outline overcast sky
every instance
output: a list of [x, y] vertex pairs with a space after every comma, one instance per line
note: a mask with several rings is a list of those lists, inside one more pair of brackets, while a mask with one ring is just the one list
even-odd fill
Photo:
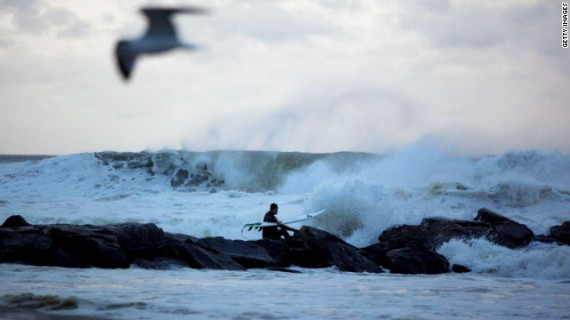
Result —
[[[570, 152], [570, 49], [561, 49], [561, 1], [528, 0], [506, 1], [394, 1], [224, 0], [202, 1], [0, 0], [0, 154], [59, 154], [107, 150], [126, 151], [156, 150], [165, 148], [197, 150], [234, 149], [322, 152], [348, 151], [389, 152], [418, 141], [430, 140], [462, 153], [485, 154], [524, 149]], [[139, 9], [148, 5], [189, 5], [210, 8], [210, 15], [178, 15], [175, 20], [181, 39], [201, 47], [195, 52], [178, 51], [140, 59], [128, 84], [120, 79], [113, 58], [114, 44], [120, 38], [135, 38], [143, 33], [147, 24]]]

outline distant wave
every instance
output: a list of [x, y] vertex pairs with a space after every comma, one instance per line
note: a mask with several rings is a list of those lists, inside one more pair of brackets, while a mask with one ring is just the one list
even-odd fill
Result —
[[5, 154], [7, 155], [0, 154], [0, 163], [20, 162], [29, 161], [37, 161], [49, 158], [55, 156], [49, 155], [19, 155]]
[[99, 163], [112, 168], [119, 172], [127, 170], [141, 170], [151, 176], [158, 175], [169, 177], [172, 187], [184, 190], [192, 190], [216, 187], [224, 189], [233, 189], [251, 192], [259, 192], [275, 190], [282, 184], [289, 174], [306, 168], [318, 161], [323, 161], [333, 167], [336, 172], [341, 173], [349, 171], [362, 162], [381, 157], [373, 154], [344, 152], [327, 154], [317, 154], [293, 152], [237, 151], [190, 152], [186, 151], [162, 151], [160, 152], [124, 153], [110, 152], [102, 152], [93, 154]]
[[110, 183], [123, 175], [142, 174], [150, 178], [158, 176], [166, 178], [172, 188], [186, 190], [198, 187], [218, 187], [249, 192], [281, 191], [286, 192], [310, 191], [322, 183], [333, 180], [340, 181], [348, 177], [405, 189], [409, 187], [424, 188], [433, 196], [445, 194], [463, 194], [473, 197], [482, 196], [509, 202], [513, 206], [524, 206], [554, 194], [570, 195], [570, 157], [558, 154], [543, 154], [536, 152], [510, 152], [502, 155], [477, 158], [457, 157], [429, 154], [396, 155], [384, 156], [374, 154], [346, 152], [317, 154], [294, 152], [236, 151], [193, 152], [191, 151], [130, 152], [108, 152], [88, 153], [63, 156], [25, 155], [0, 155], [0, 163], [33, 161], [34, 165], [27, 168], [53, 175], [59, 170], [66, 174], [76, 166], [89, 166], [107, 169]]

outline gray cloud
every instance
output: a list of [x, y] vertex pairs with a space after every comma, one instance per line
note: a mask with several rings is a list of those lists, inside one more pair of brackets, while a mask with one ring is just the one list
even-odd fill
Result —
[[[1, 51], [0, 103], [0, 151], [49, 153], [91, 151], [104, 149], [127, 150], [183, 146], [193, 149], [262, 149], [308, 151], [331, 151], [350, 150], [383, 152], [428, 136], [434, 136], [453, 146], [477, 153], [499, 152], [512, 148], [547, 148], [569, 150], [570, 128], [564, 123], [570, 116], [564, 89], [570, 85], [568, 52], [559, 48], [559, 7], [541, 2], [507, 6], [502, 2], [419, 1], [410, 5], [406, 2], [349, 1], [344, 2], [292, 0], [273, 2], [251, 0], [207, 2], [213, 12], [206, 16], [179, 15], [176, 19], [184, 40], [203, 46], [203, 50], [140, 58], [134, 80], [125, 85], [117, 76], [112, 57], [113, 44], [119, 37], [140, 35], [147, 24], [137, 10], [148, 2], [102, 2], [87, 0], [80, 6], [71, 0], [61, 1], [57, 8], [41, 0], [17, 1], [0, 0], [0, 19], [8, 18], [2, 39], [18, 45]], [[28, 10], [30, 26], [19, 26], [18, 15]], [[76, 37], [73, 42], [58, 38], [67, 36]], [[78, 23], [80, 12], [85, 21]]]
[[8, 16], [11, 20], [15, 28], [19, 31], [38, 34], [55, 30], [59, 36], [70, 37], [79, 37], [88, 34], [90, 30], [89, 24], [80, 20], [75, 13], [66, 8], [53, 6], [48, 1], [42, 0], [0, 0], [0, 15]]
[[[301, 7], [287, 7], [277, 2], [254, 1], [254, 3], [241, 1], [231, 1], [208, 8], [212, 11], [208, 18], [200, 17], [194, 17], [190, 18], [183, 15], [177, 17], [183, 34], [187, 33], [189, 38], [202, 34], [209, 40], [223, 41], [232, 38], [240, 37], [265, 43], [281, 44], [289, 42], [305, 41], [312, 36], [319, 35], [327, 35], [333, 32], [343, 32], [335, 24], [331, 24], [328, 15], [328, 10], [321, 2], [313, 3], [316, 7], [312, 10]], [[207, 19], [210, 23], [205, 22]]]
[[[0, 49], [4, 49], [12, 47], [17, 43], [12, 39], [10, 39], [6, 37], [1, 36], [0, 39]], [[0, 30], [0, 35], [6, 34], [5, 33], [1, 28]]]
[[521, 2], [509, 5], [491, 2], [458, 2], [452, 5], [447, 1], [416, 1], [402, 5], [401, 22], [402, 27], [415, 31], [438, 46], [447, 47], [465, 47], [475, 49], [483, 49], [492, 47], [502, 44], [510, 43], [534, 50], [541, 49], [527, 40], [537, 40], [549, 35], [554, 36], [551, 22], [557, 21], [557, 5], [556, 1], [528, 3]]

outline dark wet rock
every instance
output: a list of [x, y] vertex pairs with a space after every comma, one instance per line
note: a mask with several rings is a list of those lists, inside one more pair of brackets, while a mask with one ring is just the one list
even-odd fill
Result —
[[383, 267], [389, 267], [389, 260], [386, 254], [392, 249], [387, 242], [381, 242], [361, 249], [361, 254], [373, 261], [377, 264]]
[[514, 222], [509, 222], [504, 224], [497, 226], [495, 230], [497, 234], [496, 238], [492, 239], [492, 241], [503, 246], [511, 248], [518, 248], [526, 246], [532, 241], [534, 237], [534, 233], [529, 228], [524, 225]]
[[26, 226], [30, 226], [30, 224], [20, 215], [13, 215], [6, 219], [4, 223], [3, 223], [1, 227], [8, 228], [13, 228]]
[[491, 226], [487, 223], [439, 218], [429, 218], [423, 220], [420, 225], [404, 225], [395, 227], [384, 231], [379, 237], [379, 241], [392, 249], [407, 247], [412, 243], [417, 243], [434, 250], [446, 242], [452, 239], [467, 239], [488, 237], [492, 230]]
[[161, 229], [154, 224], [140, 224], [127, 223], [123, 224], [115, 224], [105, 226], [105, 229], [115, 236], [119, 244], [131, 261], [132, 261], [138, 258], [150, 258], [158, 256], [163, 256], [165, 253], [165, 235], [162, 229]]
[[517, 248], [527, 245], [534, 237], [532, 231], [525, 226], [487, 209], [480, 209], [475, 221], [456, 220], [441, 218], [426, 218], [418, 225], [407, 225], [397, 226], [384, 231], [379, 237], [379, 243], [362, 249], [362, 253], [370, 259], [396, 273], [440, 273], [447, 272], [449, 265], [446, 259], [435, 251], [441, 245], [453, 239], [465, 239], [482, 238], [510, 248]]
[[516, 222], [490, 210], [485, 208], [479, 210], [475, 220], [488, 223], [493, 227], [493, 233], [490, 240], [500, 245], [512, 248], [517, 248], [526, 246], [534, 239], [534, 233], [527, 226]]
[[47, 226], [30, 226], [13, 229], [0, 229], [0, 262], [14, 262], [37, 265], [72, 267], [128, 268], [130, 263], [115, 237], [103, 228], [91, 226], [57, 225]]
[[252, 241], [234, 240], [230, 240], [219, 237], [211, 237], [207, 238], [199, 239], [195, 242], [202, 247], [214, 252], [229, 256], [244, 267], [249, 268], [283, 267], [289, 265], [289, 261], [285, 245], [282, 241], [264, 240]]
[[492, 226], [495, 227], [502, 224], [510, 222], [512, 222], [512, 220], [492, 211], [489, 209], [485, 208], [480, 208], [482, 209], [479, 209], [476, 218], [475, 216], [475, 221], [480, 221], [488, 223]]
[[339, 238], [325, 231], [306, 226], [303, 226], [293, 237], [290, 241], [287, 242], [290, 248], [289, 251], [293, 264], [303, 267], [316, 268], [335, 266], [341, 271], [378, 273], [383, 272], [382, 268], [359, 252], [357, 248], [345, 242]]
[[175, 188], [176, 188], [182, 185], [188, 179], [190, 175], [188, 171], [184, 169], [179, 169], [176, 173], [174, 177], [172, 178], [170, 182], [172, 187]]
[[36, 265], [58, 265], [52, 249], [53, 245], [53, 241], [50, 236], [42, 234], [32, 227], [21, 228], [17, 231], [4, 229], [0, 229], [0, 262], [13, 262]]
[[554, 238], [550, 236], [542, 235], [535, 235], [534, 239], [532, 240], [535, 241], [545, 243], [558, 243], [558, 241]]
[[433, 250], [452, 239], [463, 239], [484, 238], [500, 245], [512, 248], [516, 248], [526, 246], [534, 237], [533, 232], [526, 226], [513, 221], [505, 217], [486, 209], [480, 209], [475, 221], [456, 220], [441, 218], [425, 218], [420, 225], [405, 225], [399, 226], [386, 230], [380, 235], [379, 240], [382, 243], [388, 243], [389, 248], [400, 248], [405, 247], [410, 243], [416, 243], [424, 245]]
[[466, 273], [471, 272], [471, 268], [470, 270], [468, 267], [458, 264], [453, 264], [451, 268], [451, 270], [455, 273]]
[[165, 233], [154, 224], [145, 224], [127, 223], [103, 226], [79, 225], [39, 225], [15, 228], [0, 228], [0, 262], [11, 262], [50, 266], [73, 267], [128, 268], [132, 262], [137, 261], [160, 259], [174, 259], [182, 261], [189, 267], [198, 268], [241, 270], [246, 269], [231, 257], [202, 247], [196, 243], [197, 239], [189, 236]]
[[551, 227], [550, 232], [550, 236], [555, 239], [556, 239], [556, 241], [562, 244], [569, 245], [570, 245], [570, 221], [565, 221], [562, 225]]
[[127, 268], [131, 263], [143, 268], [164, 269], [186, 266], [199, 269], [245, 270], [251, 268], [286, 268], [291, 265], [313, 268], [319, 268], [335, 266], [341, 271], [360, 272], [383, 272], [382, 266], [396, 273], [420, 273], [435, 274], [449, 271], [449, 264], [445, 258], [434, 251], [438, 246], [452, 238], [484, 236], [493, 228], [489, 223], [438, 219], [427, 219], [417, 226], [402, 226], [386, 230], [380, 237], [380, 243], [360, 249], [327, 232], [315, 228], [304, 226], [289, 240], [260, 240], [254, 241], [230, 240], [219, 237], [197, 238], [187, 235], [167, 233], [154, 224], [123, 223], [103, 226], [58, 224], [52, 225], [33, 225], [10, 228], [0, 228], [0, 262], [13, 262], [40, 265], [70, 267]]
[[412, 246], [388, 251], [386, 255], [389, 261], [388, 267], [392, 273], [407, 274], [439, 274], [449, 272], [449, 262], [445, 257], [423, 246]]
[[255, 243], [261, 246], [267, 251], [268, 255], [272, 257], [272, 259], [274, 266], [285, 267], [291, 265], [291, 259], [289, 255], [289, 248], [285, 241], [279, 240], [261, 239], [263, 240], [256, 240]]
[[233, 270], [245, 270], [244, 267], [229, 256], [206, 249], [197, 244], [197, 239], [193, 237], [179, 234], [169, 234], [166, 238], [167, 257], [179, 259], [186, 262], [189, 267], [197, 269], [210, 269]]
[[119, 244], [116, 237], [109, 233], [105, 228], [93, 226], [59, 225], [45, 227], [43, 232], [49, 234], [54, 242], [54, 252], [61, 262], [66, 262], [61, 266], [82, 267], [117, 268], [129, 268], [130, 262]]
[[212, 237], [200, 239], [185, 235], [166, 233], [154, 224], [123, 223], [103, 226], [58, 224], [54, 225], [37, 225], [14, 228], [0, 228], [0, 262], [17, 262], [37, 265], [77, 267], [126, 268], [132, 263], [144, 268], [167, 268], [171, 265], [183, 264], [192, 268], [207, 269], [242, 270], [252, 268], [285, 268], [293, 263], [308, 267], [324, 267], [337, 266], [339, 270], [358, 272], [383, 272], [379, 265], [361, 254], [359, 249], [326, 232], [308, 227], [302, 228], [292, 240], [260, 240], [254, 241], [230, 240], [219, 237]]

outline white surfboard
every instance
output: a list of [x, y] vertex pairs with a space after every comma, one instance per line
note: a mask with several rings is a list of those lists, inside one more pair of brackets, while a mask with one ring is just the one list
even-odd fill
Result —
[[[327, 210], [322, 210], [320, 211], [314, 212], [302, 215], [295, 217], [290, 220], [283, 222], [284, 225], [300, 222], [311, 219], [325, 212]], [[252, 229], [260, 229], [266, 227], [271, 227], [279, 225], [277, 223], [267, 222], [257, 222], [255, 223], [251, 223], [245, 224], [242, 230], [246, 228]]]

